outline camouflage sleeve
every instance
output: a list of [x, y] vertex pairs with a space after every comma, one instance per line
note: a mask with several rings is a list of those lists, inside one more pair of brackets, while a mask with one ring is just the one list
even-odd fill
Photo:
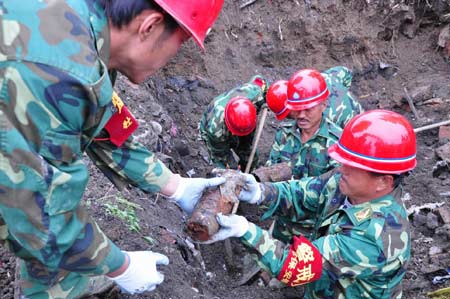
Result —
[[96, 165], [120, 191], [127, 185], [130, 184], [139, 188], [146, 192], [159, 192], [163, 186], [165, 186], [172, 172], [151, 152], [141, 144], [129, 138], [121, 147], [117, 147], [109, 141], [94, 141], [86, 150], [86, 152]]
[[284, 146], [283, 141], [283, 135], [282, 130], [278, 130], [276, 133], [274, 142], [272, 145], [268, 161], [266, 162], [266, 166], [270, 166], [279, 163], [284, 162], [285, 159], [283, 159], [282, 150]]
[[[376, 276], [377, 271], [383, 268], [385, 260], [379, 258], [383, 255], [375, 238], [369, 238], [366, 231], [353, 231], [345, 233], [325, 236], [311, 242], [301, 236], [299, 244], [286, 244], [274, 238], [267, 232], [254, 224], [250, 223], [249, 229], [241, 239], [244, 244], [258, 251], [260, 264], [275, 277], [291, 286], [295, 286], [295, 275], [293, 278], [291, 273], [303, 273], [302, 275], [298, 274], [297, 278], [305, 278], [301, 284], [315, 281], [315, 292], [326, 291], [332, 281], [345, 277], [366, 277]], [[315, 271], [305, 273], [304, 262], [315, 262]]]

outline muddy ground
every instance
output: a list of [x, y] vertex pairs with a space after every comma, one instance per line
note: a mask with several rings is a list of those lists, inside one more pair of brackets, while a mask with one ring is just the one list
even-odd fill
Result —
[[[174, 171], [195, 177], [205, 176], [212, 168], [208, 163], [205, 148], [198, 138], [197, 126], [203, 110], [213, 97], [246, 81], [255, 74], [261, 74], [271, 81], [289, 78], [296, 70], [309, 67], [321, 70], [338, 65], [344, 65], [353, 70], [354, 77], [351, 90], [360, 100], [365, 109], [384, 108], [396, 111], [404, 115], [417, 127], [450, 118], [449, 54], [450, 50], [448, 27], [450, 5], [448, 1], [315, 0], [291, 1], [260, 0], [246, 6], [249, 1], [227, 0], [222, 13], [206, 41], [206, 53], [200, 53], [192, 41], [187, 44], [173, 62], [141, 86], [132, 85], [123, 77], [119, 77], [116, 89], [140, 121], [140, 127], [136, 134], [137, 138], [156, 152]], [[204, 245], [199, 248], [201, 258], [194, 255], [184, 232], [185, 217], [178, 207], [159, 196], [145, 194], [131, 187], [120, 194], [91, 163], [92, 177], [84, 198], [87, 206], [111, 239], [127, 250], [154, 250], [168, 255], [172, 263], [162, 270], [166, 276], [165, 282], [152, 293], [132, 296], [123, 295], [116, 289], [98, 298], [215, 298], [219, 299], [282, 298], [301, 298], [302, 289], [273, 289], [263, 285], [262, 280], [257, 278], [244, 286], [235, 286], [243, 271], [244, 255], [249, 251], [233, 240], [234, 262], [231, 266], [225, 259], [223, 244]], [[434, 286], [431, 281], [434, 276], [444, 274], [450, 266], [449, 251], [450, 237], [436, 209], [421, 209], [417, 215], [411, 215], [412, 231], [412, 258], [404, 282], [404, 298], [427, 298], [426, 293], [450, 285], [449, 281]], [[438, 128], [418, 133], [418, 166], [405, 183], [405, 204], [409, 208], [430, 203], [441, 203], [449, 209], [450, 174], [448, 166], [439, 166], [435, 150], [450, 140], [438, 136]], [[0, 273], [0, 298], [12, 299], [12, 283], [14, 275], [14, 259], [2, 249]], [[261, 161], [265, 161], [278, 124], [273, 115], [269, 115], [260, 145]], [[250, 220], [258, 222], [259, 210], [241, 205], [239, 213], [247, 215]], [[416, 116], [406, 102], [405, 88], [413, 100], [417, 111]], [[128, 221], [119, 219], [115, 206], [129, 216]], [[124, 205], [119, 198], [125, 198], [136, 205]]]

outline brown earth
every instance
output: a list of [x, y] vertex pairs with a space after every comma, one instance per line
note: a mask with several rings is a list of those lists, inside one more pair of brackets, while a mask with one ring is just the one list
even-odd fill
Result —
[[[289, 78], [296, 70], [309, 67], [321, 70], [338, 65], [344, 65], [353, 70], [354, 77], [351, 89], [366, 109], [382, 108], [391, 109], [404, 115], [417, 127], [449, 119], [450, 102], [449, 65], [450, 44], [448, 35], [450, 3], [446, 1], [319, 0], [289, 1], [260, 0], [240, 9], [247, 1], [227, 0], [221, 15], [206, 41], [206, 53], [200, 53], [193, 42], [188, 43], [173, 62], [141, 86], [132, 85], [123, 77], [119, 77], [116, 89], [140, 121], [140, 127], [136, 134], [137, 138], [156, 152], [174, 171], [196, 177], [205, 176], [213, 167], [207, 163], [205, 146], [197, 139], [197, 127], [202, 112], [214, 96], [246, 81], [255, 74], [261, 74], [271, 81]], [[86, 204], [110, 238], [126, 250], [153, 250], [168, 255], [171, 261], [170, 265], [162, 269], [166, 276], [164, 283], [153, 292], [144, 295], [126, 296], [116, 289], [98, 298], [215, 298], [219, 299], [282, 298], [301, 298], [302, 289], [273, 289], [263, 286], [260, 279], [254, 279], [246, 286], [235, 286], [243, 270], [244, 256], [249, 251], [233, 239], [234, 266], [230, 266], [225, 259], [223, 244], [204, 245], [200, 247], [201, 257], [194, 255], [184, 232], [185, 217], [178, 207], [162, 197], [146, 194], [131, 188], [120, 194], [99, 171], [92, 167], [92, 175], [89, 187], [84, 198]], [[442, 230], [442, 221], [433, 209], [421, 209], [418, 215], [411, 215], [412, 229], [412, 258], [404, 282], [404, 298], [427, 298], [426, 293], [442, 287], [450, 287], [450, 281], [437, 285], [431, 283], [433, 276], [445, 274], [450, 265], [449, 233]], [[448, 208], [450, 177], [448, 166], [437, 167], [436, 149], [450, 140], [438, 138], [438, 128], [418, 133], [418, 166], [405, 182], [405, 205], [409, 207], [441, 202]], [[125, 206], [116, 199], [121, 196], [138, 205], [137, 217], [131, 218], [140, 222], [138, 231], [130, 231], [125, 222], [107, 211], [105, 207], [107, 203], [125, 210]], [[0, 272], [0, 298], [12, 299], [12, 283], [14, 275], [14, 259], [2, 249]], [[278, 124], [273, 115], [269, 115], [260, 145], [261, 161], [265, 161]], [[238, 213], [246, 215], [250, 221], [258, 222], [258, 210], [242, 205]], [[405, 98], [405, 87], [414, 101], [418, 115], [412, 113]]]

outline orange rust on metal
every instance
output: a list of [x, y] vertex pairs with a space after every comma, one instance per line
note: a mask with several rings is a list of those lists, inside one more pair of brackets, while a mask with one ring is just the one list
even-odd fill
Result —
[[255, 177], [257, 181], [262, 182], [277, 182], [290, 180], [292, 176], [292, 170], [287, 162], [282, 162], [284, 163], [275, 164], [271, 166], [263, 167], [258, 168], [252, 173]]
[[216, 217], [217, 213], [222, 213], [226, 215], [231, 213], [234, 204], [237, 200], [237, 196], [245, 182], [245, 177], [239, 172], [241, 171], [226, 169], [228, 170], [220, 170], [220, 172], [216, 173], [218, 176], [222, 176], [226, 178], [226, 182], [219, 187], [206, 191], [200, 199], [187, 223], [187, 233], [193, 240], [200, 241], [206, 241], [219, 230], [220, 226], [217, 222]]

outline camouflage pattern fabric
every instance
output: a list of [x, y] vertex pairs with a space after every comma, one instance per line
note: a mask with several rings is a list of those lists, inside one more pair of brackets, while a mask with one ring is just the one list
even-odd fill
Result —
[[[288, 162], [292, 169], [293, 178], [297, 179], [314, 176], [318, 176], [340, 165], [328, 156], [327, 148], [336, 143], [341, 135], [342, 129], [323, 117], [319, 129], [314, 136], [305, 143], [301, 141], [300, 131], [295, 120], [284, 123], [281, 129], [277, 131], [274, 144], [272, 146], [269, 158], [266, 164], [268, 166], [284, 162]], [[293, 235], [303, 235], [308, 237], [314, 225], [313, 219], [306, 219], [300, 222], [294, 221], [290, 221], [289, 217], [278, 216], [275, 221], [273, 231], [273, 236], [285, 242], [290, 242]]]
[[347, 68], [342, 66], [338, 66], [329, 69], [321, 73], [325, 79], [330, 93], [327, 104], [327, 108], [324, 112], [325, 116], [339, 127], [344, 128], [344, 127], [352, 117], [364, 111], [363, 107], [361, 105], [354, 97], [349, 90], [352, 80], [352, 72]]
[[0, 2], [0, 35], [0, 127], [0, 238], [3, 244], [25, 261], [21, 273], [22, 294], [28, 298], [74, 298], [81, 292], [87, 282], [88, 275], [100, 275], [116, 269], [124, 263], [124, 254], [104, 234], [80, 203], [89, 176], [87, 167], [81, 159], [85, 151], [118, 187], [129, 183], [149, 192], [159, 191], [169, 178], [170, 171], [141, 145], [129, 139], [121, 148], [117, 148], [108, 141], [94, 141], [94, 137], [104, 136], [102, 129], [116, 109], [111, 103], [112, 85], [106, 66], [109, 56], [109, 32], [106, 16], [94, 0], [81, 0], [27, 1], [26, 5], [20, 1], [8, 0]]
[[342, 131], [343, 130], [323, 117], [318, 130], [307, 142], [302, 143], [301, 138], [301, 130], [297, 125], [296, 120], [291, 120], [283, 123], [281, 129], [277, 131], [266, 166], [270, 166], [278, 163], [287, 162], [291, 165], [293, 177], [296, 179], [312, 176], [318, 176], [336, 167], [339, 164], [328, 156], [327, 149], [338, 141]]
[[[305, 298], [401, 298], [402, 294], [401, 282], [410, 258], [410, 230], [406, 210], [401, 200], [401, 187], [397, 188], [387, 195], [361, 204], [343, 208], [346, 197], [339, 190], [340, 173], [335, 170], [315, 178], [307, 178], [289, 182], [265, 183], [265, 201], [269, 206], [269, 214], [290, 217], [292, 221], [301, 221], [305, 219], [314, 219], [315, 225], [310, 240], [322, 255], [323, 271], [320, 279], [306, 285]], [[258, 251], [264, 268], [277, 277], [290, 251], [290, 245], [275, 239], [266, 231], [251, 223], [249, 230], [241, 239], [244, 243]]]
[[[224, 109], [229, 100], [237, 96], [246, 96], [255, 106], [258, 113], [265, 102], [265, 95], [267, 91], [267, 84], [264, 84], [262, 88], [258, 85], [254, 83], [255, 79], [266, 81], [263, 77], [256, 75], [249, 82], [242, 85], [220, 95], [214, 98], [205, 111], [202, 116], [199, 129], [201, 138], [205, 143], [211, 160], [216, 167], [223, 168], [229, 167], [236, 169], [237, 165], [236, 160], [233, 156], [233, 151], [238, 156], [241, 169], [245, 169], [250, 154], [255, 131], [246, 136], [238, 136], [232, 135], [225, 123], [224, 116]], [[258, 162], [258, 156], [256, 153], [252, 165], [256, 166]]]

